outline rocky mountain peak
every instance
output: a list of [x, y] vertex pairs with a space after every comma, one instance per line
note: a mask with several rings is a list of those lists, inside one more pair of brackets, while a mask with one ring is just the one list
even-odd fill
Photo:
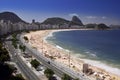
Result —
[[76, 16], [73, 16], [71, 22], [70, 20], [69, 26], [76, 25], [83, 26], [83, 25], [82, 21]]

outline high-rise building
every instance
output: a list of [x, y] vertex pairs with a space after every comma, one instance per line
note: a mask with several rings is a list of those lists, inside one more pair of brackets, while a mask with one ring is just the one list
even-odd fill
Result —
[[35, 19], [34, 20], [33, 18], [32, 23], [35, 23]]
[[83, 64], [83, 73], [87, 73], [88, 71], [88, 64], [84, 63], [86, 64]]

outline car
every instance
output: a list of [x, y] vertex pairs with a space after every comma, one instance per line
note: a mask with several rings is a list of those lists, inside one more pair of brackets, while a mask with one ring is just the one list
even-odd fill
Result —
[[57, 80], [56, 77], [52, 76], [54, 77], [49, 78], [49, 80]]

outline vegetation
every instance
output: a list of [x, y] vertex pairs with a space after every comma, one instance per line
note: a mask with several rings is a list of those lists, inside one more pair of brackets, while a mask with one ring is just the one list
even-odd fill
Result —
[[23, 75], [19, 74], [15, 76], [12, 75], [12, 73], [17, 69], [11, 65], [6, 64], [4, 63], [0, 63], [0, 80], [26, 80], [21, 76]]
[[2, 80], [6, 80], [10, 79], [10, 76], [11, 78], [13, 71], [14, 73], [13, 69], [10, 68], [9, 65], [2, 63], [0, 63], [0, 79]]
[[47, 68], [44, 72], [44, 73], [48, 79], [52, 78], [54, 74], [54, 71], [50, 69]]
[[25, 40], [29, 40], [28, 39], [25, 35], [24, 38]]
[[5, 53], [6, 54], [0, 54], [0, 60], [1, 62], [10, 61], [10, 56], [9, 55]]
[[14, 42], [12, 42], [12, 44], [16, 50], [18, 48], [17, 44]]
[[24, 40], [27, 41], [28, 41], [28, 37], [24, 36]]
[[110, 28], [106, 25], [102, 23], [100, 24], [98, 24], [98, 29], [105, 30], [103, 29], [108, 29]]
[[79, 80], [79, 78], [75, 78], [77, 79], [73, 79], [75, 80]]
[[62, 18], [56, 17], [52, 18], [49, 18], [45, 20], [42, 24], [47, 24], [56, 25], [67, 23], [65, 24], [67, 24], [71, 21], [66, 20]]
[[4, 62], [3, 63], [6, 61], [10, 61], [10, 57], [7, 50], [5, 49], [7, 48], [2, 47], [2, 44], [0, 42], [0, 62]]
[[40, 64], [35, 58], [34, 60], [33, 60], [30, 62], [32, 66], [36, 69]]
[[26, 48], [26, 46], [23, 46], [22, 51], [25, 52]]
[[16, 76], [12, 76], [10, 80], [25, 80], [22, 76], [21, 74], [17, 74]]
[[8, 51], [7, 52], [6, 47], [5, 49], [2, 45], [2, 43], [0, 43], [0, 62], [4, 62], [3, 63], [6, 61], [10, 61], [10, 57]]
[[15, 34], [12, 34], [12, 37], [15, 38], [17, 37], [17, 34], [13, 33]]
[[19, 45], [19, 49], [24, 53], [26, 49], [26, 46]]
[[62, 78], [62, 80], [72, 80], [72, 79], [69, 75], [65, 74], [64, 74]]
[[10, 57], [8, 52], [7, 49], [3, 47], [2, 43], [0, 43], [0, 80], [25, 80], [22, 76], [22, 74], [20, 77], [20, 74], [15, 76], [14, 76], [11, 74], [17, 70], [17, 68], [12, 65], [6, 64], [5, 61], [10, 61]]
[[22, 45], [19, 45], [19, 49], [22, 50]]
[[17, 44], [18, 42], [16, 41], [18, 41], [16, 37], [17, 37], [17, 34], [13, 34], [12, 37], [12, 44], [16, 50], [18, 48]]

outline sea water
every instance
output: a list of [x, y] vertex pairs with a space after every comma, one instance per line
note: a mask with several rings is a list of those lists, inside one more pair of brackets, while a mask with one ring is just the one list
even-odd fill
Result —
[[113, 72], [119, 75], [120, 75], [120, 30], [75, 30], [73, 31], [66, 31], [56, 32], [51, 35], [53, 36], [48, 37], [47, 40], [48, 41], [55, 45], [56, 45], [56, 47], [61, 49], [68, 50], [70, 51], [71, 55], [73, 55], [83, 60], [87, 63], [91, 63], [89, 64], [94, 65], [107, 70], [108, 71]]

